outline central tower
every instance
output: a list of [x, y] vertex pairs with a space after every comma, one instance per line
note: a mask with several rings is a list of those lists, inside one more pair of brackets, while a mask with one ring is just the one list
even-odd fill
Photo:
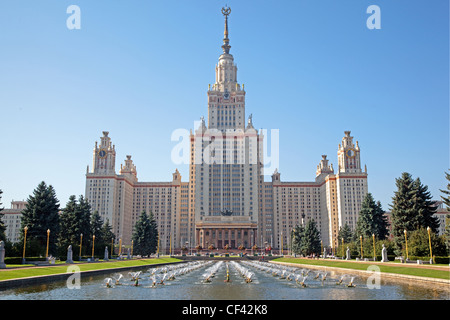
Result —
[[208, 127], [221, 130], [232, 129], [245, 129], [245, 92], [243, 86], [241, 87], [237, 81], [237, 67], [234, 63], [234, 57], [229, 53], [231, 46], [229, 45], [228, 30], [228, 17], [231, 12], [231, 8], [223, 8], [222, 12], [225, 17], [224, 37], [222, 47], [223, 53], [219, 56], [219, 61], [215, 68], [215, 83], [208, 88]]
[[248, 248], [256, 244], [259, 207], [258, 197], [262, 159], [260, 149], [262, 136], [254, 129], [251, 116], [245, 122], [245, 90], [237, 81], [237, 67], [230, 52], [230, 41], [228, 35], [228, 18], [232, 10], [226, 7], [222, 9], [225, 21], [222, 53], [219, 57], [219, 61], [215, 68], [215, 84], [209, 86], [207, 91], [208, 103], [208, 124], [202, 116], [199, 127], [191, 137], [190, 191], [195, 194], [190, 212], [195, 224], [195, 244], [205, 248], [211, 246], [218, 248], [223, 248], [227, 245], [231, 248], [237, 248], [241, 246]]

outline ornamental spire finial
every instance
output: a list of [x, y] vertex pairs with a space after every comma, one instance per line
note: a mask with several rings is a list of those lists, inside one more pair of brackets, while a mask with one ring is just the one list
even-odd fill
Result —
[[229, 44], [228, 33], [228, 15], [230, 15], [232, 9], [226, 6], [224, 7], [223, 7], [221, 11], [225, 18], [224, 38], [223, 40], [224, 44], [222, 46], [224, 53], [229, 54], [229, 51], [231, 47]]

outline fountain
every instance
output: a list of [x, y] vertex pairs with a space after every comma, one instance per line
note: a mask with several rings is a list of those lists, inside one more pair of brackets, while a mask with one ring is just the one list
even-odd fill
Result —
[[345, 274], [340, 277], [340, 278], [336, 283], [336, 285], [339, 285], [343, 283], [343, 280], [348, 276]]
[[164, 273], [159, 283], [160, 285], [164, 285], [164, 282], [167, 276], [167, 273]]
[[[244, 279], [243, 283], [252, 283], [255, 275], [252, 269], [258, 270], [264, 273], [271, 274], [279, 278], [280, 280], [293, 281], [302, 288], [311, 287], [305, 283], [311, 270], [303, 268], [302, 269], [273, 264], [263, 261], [243, 261], [239, 262], [233, 261], [228, 262], [220, 261], [215, 262], [211, 261], [199, 261], [195, 262], [189, 262], [180, 264], [148, 269], [147, 271], [148, 277], [141, 278], [141, 271], [135, 272], [129, 272], [130, 280], [135, 282], [132, 286], [141, 286], [140, 280], [144, 279], [143, 287], [150, 288], [156, 288], [185, 275], [199, 268], [206, 268], [202, 274], [202, 283], [211, 283], [213, 279], [225, 264], [225, 270], [226, 274], [224, 282], [231, 283], [230, 268], [232, 267]], [[311, 282], [312, 287], [317, 287], [317, 283], [320, 283], [322, 287], [327, 285], [328, 272], [322, 271], [318, 271], [314, 277], [315, 281]], [[116, 284], [120, 284], [120, 280], [123, 276], [121, 274], [105, 279], [107, 288], [113, 287], [114, 279]], [[348, 275], [342, 275], [334, 281], [336, 285], [341, 285]], [[351, 288], [355, 287], [353, 276], [347, 286]], [[150, 283], [145, 287], [145, 278]]]
[[226, 263], [226, 274], [227, 272], [226, 276], [226, 280], [223, 282], [231, 282], [230, 278], [229, 269], [229, 265], [230, 264]]
[[135, 280], [139, 279], [139, 275], [141, 274], [141, 271], [137, 271], [139, 272], [129, 272], [129, 273], [131, 276], [131, 281], [137, 281]]
[[124, 275], [120, 274], [119, 273], [118, 278], [114, 278], [115, 280], [115, 285], [119, 285], [120, 283], [120, 279], [124, 277], [122, 276]]
[[346, 286], [349, 287], [355, 287], [355, 285], [353, 283], [354, 277], [351, 277], [351, 279], [348, 285]]
[[240, 274], [245, 280], [246, 283], [248, 283], [252, 282], [252, 278], [254, 275], [254, 273], [252, 272], [247, 268], [234, 261], [232, 261], [233, 266]]
[[219, 261], [209, 268], [205, 270], [207, 272], [203, 274], [204, 280], [204, 282], [208, 283], [212, 281], [211, 279], [214, 278], [215, 274], [219, 268], [220, 268], [223, 263], [223, 261]]
[[104, 279], [106, 280], [106, 287], [108, 288], [112, 288], [112, 278], [108, 278]]
[[[6, 290], [0, 291], [0, 299], [15, 299], [19, 296], [30, 300], [35, 299], [65, 299], [69, 297], [76, 299], [85, 299], [85, 291], [94, 299], [128, 299], [167, 300], [199, 299], [203, 300], [214, 299], [263, 299], [326, 299], [330, 297], [337, 297], [341, 299], [392, 299], [449, 299], [449, 288], [441, 288], [424, 284], [416, 285], [415, 289], [411, 290], [400, 282], [383, 281], [382, 290], [372, 290], [365, 284], [364, 276], [359, 277], [354, 274], [345, 274], [334, 271], [317, 270], [297, 267], [289, 267], [271, 262], [246, 260], [242, 261], [208, 261], [186, 262], [156, 267], [150, 267], [143, 271], [136, 271], [124, 273], [112, 273], [107, 276], [95, 276], [83, 281], [84, 290], [79, 291], [84, 295], [77, 295], [77, 291], [72, 291], [68, 296], [65, 282], [46, 287], [40, 286], [30, 287], [27, 292], [22, 291]], [[99, 293], [99, 288], [109, 288], [104, 293], [114, 289], [114, 295]], [[218, 277], [222, 281], [213, 281]]]
[[[305, 283], [307, 276], [298, 275], [296, 278], [296, 283], [301, 285], [304, 289], [307, 285]], [[300, 281], [300, 277], [302, 278]]]

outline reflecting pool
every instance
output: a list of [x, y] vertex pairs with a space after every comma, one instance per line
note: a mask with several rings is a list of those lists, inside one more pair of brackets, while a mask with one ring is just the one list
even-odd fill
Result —
[[0, 291], [0, 300], [7, 300], [121, 300], [411, 300], [450, 299], [450, 290], [448, 286], [417, 282], [392, 280], [381, 276], [378, 283], [367, 277], [359, 275], [284, 266], [265, 262], [243, 261], [236, 262], [226, 261], [197, 261], [172, 265], [160, 266], [156, 268], [146, 267], [132, 272], [112, 273], [107, 275], [89, 276], [81, 275], [79, 285], [75, 282], [61, 281]]

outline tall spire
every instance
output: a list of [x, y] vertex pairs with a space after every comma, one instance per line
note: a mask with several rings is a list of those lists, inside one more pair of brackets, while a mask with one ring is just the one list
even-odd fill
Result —
[[228, 33], [228, 16], [231, 12], [231, 8], [227, 7], [223, 7], [222, 9], [222, 13], [225, 17], [224, 37], [223, 41], [224, 43], [222, 46], [224, 53], [229, 54], [229, 51], [231, 47], [229, 44]]

